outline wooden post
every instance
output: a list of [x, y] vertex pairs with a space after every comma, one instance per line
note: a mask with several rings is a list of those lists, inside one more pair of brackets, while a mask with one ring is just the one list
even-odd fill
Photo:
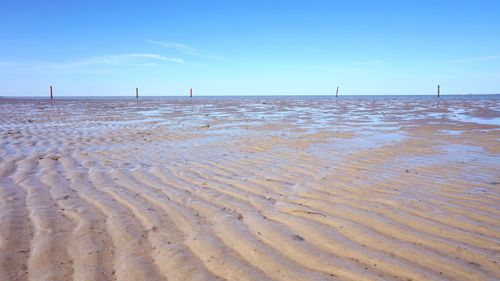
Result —
[[192, 88], [190, 88], [190, 97], [192, 97]]
[[440, 85], [438, 85], [437, 88], [437, 96], [439, 99], [440, 95]]
[[337, 86], [336, 93], [336, 99], [338, 96], [339, 90], [339, 86]]
[[136, 88], [136, 99], [138, 99], [138, 88]]
[[50, 99], [53, 99], [53, 88], [54, 87], [50, 86]]

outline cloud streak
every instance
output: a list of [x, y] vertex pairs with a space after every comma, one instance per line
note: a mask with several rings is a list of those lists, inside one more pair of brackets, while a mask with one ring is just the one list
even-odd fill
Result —
[[491, 61], [500, 59], [500, 55], [494, 55], [492, 56], [485, 56], [469, 58], [457, 59], [445, 61], [445, 63], [453, 64], [456, 63], [461, 63], [478, 62]]
[[60, 63], [24, 63], [4, 62], [0, 61], [0, 67], [12, 69], [27, 70], [62, 70], [83, 69], [92, 67], [99, 68], [106, 67], [110, 68], [115, 67], [131, 67], [149, 67], [158, 66], [161, 62], [182, 64], [185, 60], [178, 58], [168, 57], [157, 54], [143, 53], [126, 53], [128, 54], [109, 55], [97, 56]]
[[107, 55], [89, 58], [66, 63], [58, 64], [49, 64], [47, 68], [65, 69], [69, 69], [80, 68], [90, 66], [110, 66], [139, 65], [157, 65], [151, 62], [155, 61], [159, 61], [177, 63], [184, 63], [184, 60], [178, 58], [166, 57], [158, 54], [136, 53], [128, 53], [130, 54], [111, 55]]
[[190, 46], [179, 43], [178, 42], [164, 41], [149, 40], [146, 42], [153, 44], [166, 48], [173, 49], [179, 52], [183, 53], [187, 55], [193, 56], [210, 59], [220, 60], [227, 61], [231, 61], [231, 60], [219, 55], [215, 54], [210, 54], [201, 52], [195, 48]]
[[194, 48], [186, 45], [175, 42], [164, 41], [160, 41], [148, 40], [147, 42], [161, 46], [167, 48], [171, 48], [186, 54], [193, 55], [200, 55], [198, 51]]

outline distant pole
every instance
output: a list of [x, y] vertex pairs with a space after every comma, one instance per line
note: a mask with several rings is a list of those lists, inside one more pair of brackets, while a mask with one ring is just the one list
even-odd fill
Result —
[[138, 99], [138, 88], [136, 88], [136, 99]]
[[190, 88], [190, 97], [192, 97], [192, 88]]
[[440, 85], [438, 85], [437, 88], [437, 96], [439, 99], [440, 95]]
[[50, 98], [53, 99], [53, 88], [54, 87], [50, 86]]
[[338, 96], [339, 90], [339, 86], [337, 86], [336, 93], [336, 99]]

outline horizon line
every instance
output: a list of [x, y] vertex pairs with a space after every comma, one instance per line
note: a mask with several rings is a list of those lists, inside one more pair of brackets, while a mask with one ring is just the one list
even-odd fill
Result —
[[[237, 95], [239, 94], [231, 95], [193, 95], [192, 99], [193, 98], [198, 97], [271, 97], [304, 96], [318, 96], [329, 97], [327, 96], [335, 97], [335, 94], [324, 94], [317, 93], [313, 94], [251, 94]], [[129, 98], [136, 99], [136, 95], [90, 95], [86, 96], [76, 95], [60, 95], [58, 96], [54, 95], [54, 99], [61, 98]], [[365, 94], [362, 93], [358, 94], [345, 94], [339, 95], [339, 97], [346, 96], [433, 96], [437, 97], [436, 94], [372, 94]], [[25, 95], [21, 96], [17, 95], [0, 95], [0, 98], [29, 98], [50, 99], [50, 95]], [[457, 93], [459, 94], [442, 94], [439, 96], [473, 96], [496, 95], [500, 95], [500, 93], [467, 93], [463, 94]], [[142, 97], [148, 98], [161, 97], [181, 97], [192, 98], [188, 95], [139, 95], [139, 99]]]

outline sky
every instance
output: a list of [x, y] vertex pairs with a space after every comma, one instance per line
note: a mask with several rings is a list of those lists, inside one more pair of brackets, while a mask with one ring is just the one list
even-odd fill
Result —
[[0, 0], [0, 96], [47, 96], [49, 85], [53, 85], [55, 96], [133, 96], [137, 86], [141, 95], [187, 95], [190, 87], [195, 95], [264, 95], [333, 94], [339, 85], [341, 94], [434, 94], [439, 83], [443, 94], [483, 94], [500, 93], [500, 1], [421, 0], [375, 1], [278, 1], [241, 0], [169, 1], [97, 1], [93, 0], [51, 1]]

